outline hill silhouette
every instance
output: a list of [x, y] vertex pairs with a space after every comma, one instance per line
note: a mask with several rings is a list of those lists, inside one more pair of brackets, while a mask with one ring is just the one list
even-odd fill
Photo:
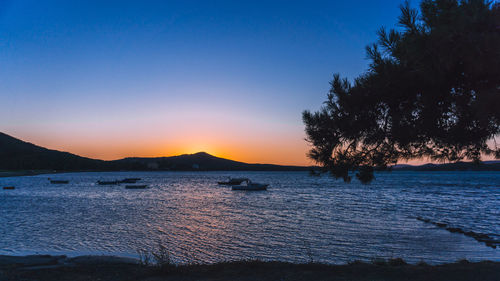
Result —
[[480, 163], [466, 162], [447, 163], [441, 164], [436, 164], [430, 163], [418, 166], [406, 165], [395, 165], [392, 170], [399, 171], [500, 171], [500, 161], [485, 161]]
[[120, 160], [112, 161], [120, 165], [139, 166], [145, 166], [150, 169], [169, 170], [199, 170], [204, 171], [219, 170], [236, 171], [240, 170], [251, 171], [301, 171], [308, 170], [308, 167], [296, 166], [287, 166], [268, 164], [250, 164], [222, 158], [211, 155], [205, 152], [200, 152], [193, 154], [187, 154], [176, 156], [152, 158], [127, 158]]
[[18, 139], [0, 132], [0, 170], [46, 170], [69, 171], [97, 171], [102, 170], [106, 171], [127, 170], [159, 170], [188, 171], [192, 170], [207, 171], [225, 170], [232, 171], [293, 171], [308, 170], [308, 167], [294, 166], [286, 166], [267, 164], [250, 164], [217, 157], [204, 152], [167, 157], [147, 158], [132, 157], [119, 160], [107, 161], [88, 158], [65, 152], [45, 148]]
[[[117, 171], [121, 170], [138, 171], [153, 170], [176, 171], [307, 171], [312, 167], [296, 166], [287, 166], [268, 164], [251, 164], [217, 157], [204, 152], [176, 156], [147, 158], [143, 157], [131, 157], [118, 160], [107, 161], [82, 157], [71, 153], [48, 149], [16, 138], [0, 132], [0, 170], [14, 171], [19, 170], [90, 171]], [[392, 170], [407, 171], [500, 171], [500, 163], [496, 161], [486, 161], [478, 165], [471, 162], [464, 162], [440, 164], [427, 164], [419, 166], [403, 165], [396, 165]]]
[[3, 133], [0, 133], [0, 169], [7, 170], [80, 170], [103, 169], [109, 168], [105, 161], [92, 159], [78, 156], [70, 153], [47, 149], [18, 139]]

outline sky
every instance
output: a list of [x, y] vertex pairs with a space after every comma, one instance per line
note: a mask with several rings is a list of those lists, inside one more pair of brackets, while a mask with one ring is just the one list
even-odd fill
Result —
[[252, 163], [268, 163], [298, 165], [313, 165], [306, 155], [308, 148], [301, 116], [303, 110], [318, 110], [325, 100], [333, 74], [338, 73], [351, 79], [368, 69], [364, 46], [376, 41], [376, 32], [381, 26], [394, 27], [402, 1], [119, 1], [49, 1], [0, 0], [0, 131], [35, 144], [88, 157], [109, 160], [133, 156], [150, 157], [175, 155], [204, 151], [217, 156]]

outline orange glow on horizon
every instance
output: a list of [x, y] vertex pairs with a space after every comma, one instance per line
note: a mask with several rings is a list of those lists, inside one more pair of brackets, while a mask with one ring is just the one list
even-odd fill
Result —
[[115, 160], [130, 157], [165, 157], [204, 152], [217, 157], [248, 163], [254, 163], [303, 166], [314, 165], [306, 156], [308, 145], [302, 138], [290, 139], [286, 142], [279, 140], [274, 141], [264, 138], [256, 140], [239, 136], [238, 137], [218, 136], [216, 132], [199, 138], [189, 134], [182, 139], [178, 137], [172, 141], [165, 137], [148, 138], [118, 137], [105, 136], [100, 138], [85, 136], [63, 136], [32, 135], [10, 134], [13, 136], [36, 145], [51, 149], [68, 152], [84, 157], [105, 160]]
[[[140, 134], [123, 134], [95, 136], [87, 134], [73, 135], [62, 133], [50, 133], [39, 134], [32, 132], [23, 134], [18, 132], [5, 132], [9, 135], [45, 148], [68, 152], [81, 156], [95, 159], [110, 160], [122, 159], [128, 157], [165, 157], [205, 152], [214, 156], [241, 162], [252, 163], [306, 166], [317, 165], [306, 156], [310, 147], [303, 137], [282, 133], [279, 137], [263, 135], [259, 138], [252, 138], [250, 134], [225, 134], [221, 130], [205, 131], [191, 131], [175, 133], [175, 138], [166, 135], [157, 135], [147, 138]], [[433, 162], [432, 159], [414, 159], [407, 162], [401, 160], [400, 164], [420, 165]], [[484, 157], [483, 160], [493, 160], [493, 157]]]
[[312, 165], [311, 160], [307, 159], [306, 154], [307, 148], [299, 149], [304, 151], [303, 156], [296, 154], [290, 154], [286, 152], [277, 150], [273, 147], [262, 148], [248, 147], [236, 147], [228, 145], [191, 145], [166, 148], [161, 147], [157, 149], [150, 147], [139, 152], [139, 149], [133, 149], [134, 153], [127, 152], [125, 149], [120, 151], [109, 151], [105, 153], [97, 151], [93, 151], [76, 149], [69, 152], [86, 157], [107, 160], [115, 160], [127, 157], [163, 157], [176, 156], [186, 154], [194, 154], [200, 152], [204, 152], [217, 157], [241, 162], [250, 163], [288, 165], [307, 166]]

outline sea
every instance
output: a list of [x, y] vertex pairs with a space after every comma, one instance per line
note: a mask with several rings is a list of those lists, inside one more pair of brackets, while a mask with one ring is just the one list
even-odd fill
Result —
[[[432, 264], [448, 263], [463, 259], [474, 261], [488, 260], [500, 261], [500, 247], [495, 248], [462, 233], [448, 231], [446, 227], [483, 234], [496, 241], [500, 240], [500, 172], [394, 172], [377, 172], [373, 183], [365, 185], [354, 179], [349, 184], [328, 176], [312, 177], [306, 172], [94, 172], [51, 174], [32, 176], [0, 178], [0, 186], [15, 186], [14, 190], [0, 190], [0, 255], [55, 254], [76, 255], [112, 255], [136, 257], [141, 253], [166, 249], [175, 263], [204, 263], [256, 259], [267, 261], [310, 262], [341, 264], [358, 260], [370, 262], [376, 259], [401, 258], [411, 263], [426, 262]], [[246, 177], [255, 182], [270, 184], [267, 191], [233, 191], [230, 186], [218, 185], [217, 181], [225, 181], [230, 177]], [[98, 185], [97, 180], [110, 181], [133, 177], [142, 179], [136, 184], [147, 184], [147, 189], [126, 189], [125, 184], [108, 186]], [[49, 179], [68, 180], [69, 184], [51, 184]]]

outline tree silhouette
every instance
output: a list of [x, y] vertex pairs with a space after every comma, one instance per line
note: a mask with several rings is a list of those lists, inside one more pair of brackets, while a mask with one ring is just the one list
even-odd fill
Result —
[[378, 32], [378, 42], [365, 48], [370, 62], [368, 71], [351, 82], [337, 74], [332, 78], [330, 91], [322, 108], [318, 112], [303, 111], [303, 119], [308, 142], [313, 146], [307, 155], [336, 177], [350, 182], [349, 171], [358, 170], [357, 177], [363, 182], [372, 181], [374, 168], [384, 168], [399, 161], [427, 157], [435, 161], [455, 161], [470, 159], [479, 162], [482, 154], [500, 156], [500, 151], [496, 144], [488, 145], [488, 141], [495, 142], [495, 136], [500, 135], [500, 5], [482, 0], [425, 0], [420, 3], [420, 11], [411, 8], [408, 2], [401, 6], [398, 29], [387, 30], [382, 27]]

